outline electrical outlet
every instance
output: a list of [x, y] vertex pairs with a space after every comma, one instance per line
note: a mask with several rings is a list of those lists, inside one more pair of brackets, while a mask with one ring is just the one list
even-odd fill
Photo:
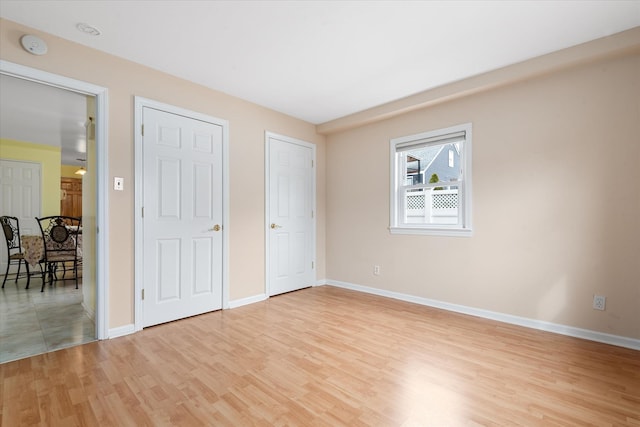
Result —
[[594, 294], [593, 305], [593, 309], [605, 311], [606, 298], [605, 296], [595, 295]]
[[376, 275], [380, 275], [380, 266], [378, 265], [374, 265], [374, 267], [373, 274]]

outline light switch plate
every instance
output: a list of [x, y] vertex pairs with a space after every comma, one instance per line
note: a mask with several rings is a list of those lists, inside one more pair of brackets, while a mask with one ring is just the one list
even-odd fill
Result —
[[119, 191], [123, 191], [123, 189], [124, 179], [120, 177], [114, 177], [114, 190]]

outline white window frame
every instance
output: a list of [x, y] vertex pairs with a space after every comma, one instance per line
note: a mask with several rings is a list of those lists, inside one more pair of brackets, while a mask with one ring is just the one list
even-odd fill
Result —
[[[472, 123], [466, 123], [446, 128], [397, 138], [390, 139], [390, 229], [391, 234], [403, 234], [449, 236], [472, 236]], [[410, 186], [404, 185], [405, 181], [404, 171], [398, 154], [400, 147], [404, 150], [412, 146], [438, 145], [446, 141], [447, 137], [455, 134], [459, 137], [461, 133], [465, 136], [461, 143], [460, 156], [462, 181], [458, 181], [460, 206], [458, 224], [423, 224], [409, 223], [405, 221], [404, 202], [404, 191], [408, 188], [429, 188], [443, 185], [443, 183], [430, 184], [426, 183]]]

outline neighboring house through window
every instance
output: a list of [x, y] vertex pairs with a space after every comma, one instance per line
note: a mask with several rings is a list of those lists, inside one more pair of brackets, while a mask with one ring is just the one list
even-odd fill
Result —
[[390, 229], [392, 234], [471, 235], [471, 224], [471, 133], [472, 127], [470, 123], [393, 139], [390, 142], [391, 166], [391, 213]]

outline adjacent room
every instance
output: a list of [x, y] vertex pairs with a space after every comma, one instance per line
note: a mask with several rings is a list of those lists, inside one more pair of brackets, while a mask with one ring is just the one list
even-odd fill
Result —
[[[1, 191], [3, 203], [2, 214], [3, 236], [7, 242], [0, 250], [0, 270], [5, 274], [2, 280], [3, 299], [1, 304], [4, 317], [0, 329], [3, 340], [0, 350], [0, 363], [95, 340], [95, 263], [92, 237], [95, 233], [94, 217], [95, 193], [92, 189], [96, 175], [86, 175], [87, 167], [95, 171], [93, 162], [92, 119], [93, 101], [90, 97], [3, 74], [0, 78], [0, 142], [3, 148], [0, 163], [3, 178]], [[42, 233], [37, 218], [56, 216], [79, 218], [80, 226], [77, 241], [79, 287], [62, 285], [76, 283], [71, 261], [63, 264], [61, 274], [55, 277], [55, 287], [49, 276], [45, 277], [43, 288], [42, 274], [45, 269]], [[7, 252], [11, 254], [13, 266], [9, 269]], [[23, 254], [23, 260], [16, 259], [16, 254]], [[85, 229], [89, 238], [83, 240]]]
[[89, 1], [84, 2], [0, 0], [0, 212], [6, 244], [0, 253], [0, 425], [360, 425], [365, 426], [552, 425], [640, 425], [640, 67], [640, 1], [476, 2]]

